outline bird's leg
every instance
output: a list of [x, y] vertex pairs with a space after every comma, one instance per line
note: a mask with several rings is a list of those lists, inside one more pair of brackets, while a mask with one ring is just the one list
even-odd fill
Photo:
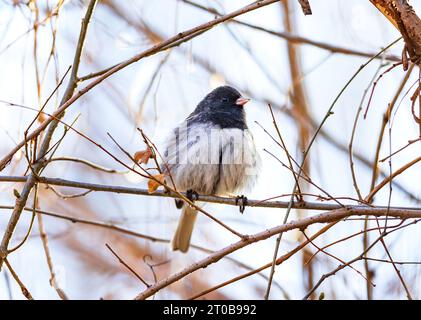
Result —
[[190, 189], [186, 191], [186, 197], [192, 202], [193, 202], [199, 199], [199, 196], [197, 192], [191, 189]]
[[239, 210], [242, 215], [244, 211], [246, 206], [247, 206], [247, 197], [243, 195], [239, 196], [237, 196], [236, 199], [235, 203], [239, 206]]

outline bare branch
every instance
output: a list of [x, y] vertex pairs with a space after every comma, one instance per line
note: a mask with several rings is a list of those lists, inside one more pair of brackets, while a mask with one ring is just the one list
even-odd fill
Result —
[[[58, 119], [50, 118], [44, 121], [45, 127], [50, 123], [50, 125], [41, 145], [39, 152], [39, 157], [33, 167], [30, 165], [32, 172], [25, 184], [19, 198], [16, 199], [15, 208], [10, 218], [1, 242], [0, 249], [0, 270], [3, 262], [3, 259], [7, 257], [8, 246], [20, 217], [22, 211], [27, 201], [29, 195], [36, 182], [36, 175], [44, 168], [45, 164], [43, 161], [40, 161], [48, 150], [53, 134], [59, 123]], [[86, 11], [85, 17], [83, 19], [76, 50], [74, 57], [73, 68], [69, 81], [69, 83], [62, 99], [62, 104], [69, 100], [73, 94], [77, 86], [77, 74], [80, 62], [82, 52], [87, 32], [88, 25], [93, 13], [97, 0], [91, 0]], [[21, 147], [15, 148], [15, 152], [21, 148], [28, 141], [38, 136], [42, 131], [41, 129], [37, 134], [30, 137], [25, 135], [25, 140], [21, 143]], [[7, 157], [0, 162], [0, 172], [4, 167], [11, 159]], [[59, 118], [63, 116], [63, 110], [57, 114], [58, 109], [54, 114]], [[14, 152], [8, 154], [12, 157]]]
[[311, 15], [312, 13], [312, 12], [309, 1], [307, 0], [298, 0], [298, 1], [301, 6], [302, 10], [304, 14], [305, 15]]
[[[125, 194], [140, 195], [152, 197], [180, 198], [180, 195], [186, 196], [186, 193], [182, 192], [174, 193], [176, 192], [157, 191], [151, 193], [146, 189], [130, 187], [117, 186], [89, 183], [55, 178], [37, 177], [37, 183], [76, 188], [105, 192], [111, 192], [119, 194]], [[291, 208], [314, 210], [322, 210], [322, 211], [339, 209], [345, 207], [355, 210], [384, 210], [385, 213], [389, 207], [397, 213], [408, 210], [419, 212], [421, 209], [417, 207], [396, 207], [380, 206], [358, 205], [341, 205], [337, 204], [303, 201], [305, 202], [292, 202]], [[252, 207], [275, 208], [288, 208], [291, 201], [270, 201], [247, 199], [247, 206]], [[232, 198], [226, 197], [203, 195], [198, 195], [197, 201], [222, 204], [234, 206], [238, 206], [235, 196]], [[24, 182], [31, 177], [25, 176], [0, 176], [0, 181], [7, 182]]]
[[[176, 273], [158, 282], [135, 297], [136, 300], [143, 300], [151, 296], [159, 291], [184, 277], [189, 274], [199, 269], [204, 268], [218, 261], [223, 257], [251, 244], [260, 241], [264, 240], [281, 233], [296, 229], [304, 230], [309, 226], [318, 223], [326, 223], [338, 221], [351, 216], [359, 216], [370, 215], [378, 217], [381, 216], [386, 216], [387, 212], [373, 209], [354, 210], [350, 208], [346, 208], [342, 209], [338, 209], [327, 213], [324, 213], [284, 224], [247, 237], [220, 250]], [[417, 218], [421, 218], [421, 210], [417, 211], [408, 211], [397, 214], [391, 210], [388, 215], [392, 217], [398, 217], [402, 219]]]

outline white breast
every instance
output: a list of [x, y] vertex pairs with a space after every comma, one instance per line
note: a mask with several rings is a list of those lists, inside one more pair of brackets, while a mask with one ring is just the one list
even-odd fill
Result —
[[232, 129], [216, 129], [206, 125], [200, 125], [188, 129], [181, 125], [168, 140], [164, 158], [167, 163], [163, 168], [168, 167], [178, 190], [183, 191], [191, 189], [203, 194], [222, 194], [232, 193], [242, 189], [255, 180], [259, 163], [259, 158], [257, 154], [252, 136], [248, 130]]
[[260, 164], [260, 160], [256, 150], [253, 138], [249, 130], [231, 129], [224, 129], [220, 131], [222, 159], [218, 188], [216, 194], [222, 194], [231, 193], [245, 189], [249, 186], [256, 180], [258, 168]]

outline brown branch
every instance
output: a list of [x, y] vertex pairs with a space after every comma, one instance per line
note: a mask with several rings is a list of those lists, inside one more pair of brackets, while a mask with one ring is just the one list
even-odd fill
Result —
[[[244, 274], [224, 282], [218, 285], [201, 292], [189, 298], [189, 300], [197, 299], [198, 298], [209, 293], [221, 288], [255, 274], [264, 270], [272, 266], [272, 261], [256, 269]], [[305, 240], [299, 245], [295, 248], [287, 253], [279, 257], [276, 261], [276, 265], [278, 266], [308, 245], [309, 240]], [[314, 240], [315, 239], [326, 232], [338, 222], [332, 222], [325, 226], [317, 232], [310, 237], [310, 240]]]
[[[328, 132], [322, 129], [320, 132], [320, 136], [333, 146], [339, 150], [345, 153], [349, 153], [349, 147], [337, 140], [337, 138]], [[408, 190], [402, 185], [398, 182], [393, 182], [393, 185], [399, 190], [412, 200], [420, 204], [421, 201], [416, 195]], [[353, 157], [366, 167], [368, 169], [372, 169], [374, 164], [368, 158], [363, 155], [358, 153], [353, 150]], [[281, 108], [278, 104], [271, 102], [273, 107], [275, 107], [283, 112], [288, 116], [293, 118], [291, 111], [289, 109]], [[308, 125], [311, 126], [313, 130], [317, 128], [317, 124], [313, 118], [310, 117]], [[384, 178], [389, 175], [383, 170], [379, 170], [379, 174]]]
[[[152, 43], [163, 41], [165, 36], [154, 30], [143, 21], [135, 20], [127, 16], [120, 6], [116, 5], [113, 1], [107, 1], [102, 4], [107, 5], [115, 14], [140, 32], [145, 33]], [[286, 108], [275, 101], [264, 98], [258, 97], [244, 87], [240, 91], [266, 105], [270, 104], [275, 109], [279, 110], [289, 117], [294, 118], [290, 109]], [[348, 153], [348, 146], [337, 140], [337, 138], [326, 131], [322, 128], [319, 135], [336, 148], [345, 153]], [[223, 74], [221, 71], [197, 54], [189, 52], [189, 54], [193, 54], [193, 62], [211, 74], [218, 73]], [[285, 33], [279, 33], [278, 36], [282, 38], [285, 34], [285, 39], [294, 43], [301, 44], [317, 45], [312, 43], [307, 39], [298, 37], [294, 37]], [[181, 0], [185, 3], [215, 15], [222, 16], [222, 14], [213, 8], [206, 7], [189, 0]], [[415, 194], [410, 192], [398, 182], [394, 182], [394, 186], [397, 188], [412, 200], [416, 201], [417, 203], [421, 202]], [[384, 59], [392, 61], [400, 61], [400, 58], [393, 56], [393, 57], [383, 54], [377, 55], [369, 53], [363, 53], [359, 56], [366, 57], [374, 57], [377, 59]], [[354, 151], [354, 157], [368, 168], [372, 168], [372, 162], [364, 156]], [[234, 19], [229, 21], [244, 25], [276, 36], [276, 32], [253, 25], [250, 25]], [[308, 125], [314, 132], [318, 125], [309, 113]], [[357, 52], [352, 52], [344, 48], [345, 52], [335, 51], [342, 48], [330, 48], [335, 52], [356, 55], [360, 54]], [[98, 74], [91, 74], [86, 77], [90, 78], [95, 77], [106, 72], [104, 70]], [[227, 79], [227, 82], [239, 88], [239, 85]], [[386, 177], [387, 173], [382, 170], [379, 172], [382, 177]], [[228, 79], [227, 75], [224, 74], [224, 78]], [[328, 47], [324, 49], [330, 50]], [[323, 49], [324, 46], [319, 47]], [[180, 51], [185, 52], [185, 50]]]
[[135, 275], [135, 277], [141, 281], [148, 289], [151, 285], [146, 282], [140, 275], [123, 260], [110, 246], [109, 244], [104, 244], [119, 261], [122, 265], [126, 267], [131, 273]]
[[48, 162], [66, 161], [70, 162], [74, 162], [83, 164], [96, 170], [101, 171], [108, 173], [123, 174], [128, 173], [128, 171], [127, 170], [123, 171], [119, 171], [115, 169], [112, 169], [104, 167], [90, 161], [78, 158], [70, 157], [54, 157], [50, 159], [49, 158]]
[[15, 280], [18, 284], [21, 289], [23, 295], [29, 300], [33, 300], [33, 298], [32, 296], [26, 287], [22, 282], [14, 270], [11, 266], [6, 258], [4, 261], [6, 265], [6, 266]]
[[[118, 186], [98, 184], [68, 180], [56, 178], [37, 177], [37, 183], [60, 186], [92, 190], [102, 192], [111, 192], [119, 194], [125, 194], [140, 195], [152, 197], [180, 198], [180, 194], [185, 197], [187, 193], [179, 192], [177, 193], [157, 190], [153, 193], [149, 193], [148, 189], [139, 188]], [[306, 202], [293, 202], [291, 208], [313, 210], [321, 210], [323, 211], [341, 209], [345, 206], [354, 210], [364, 210], [368, 209], [383, 210], [386, 212], [388, 208], [397, 212], [408, 210], [421, 211], [419, 207], [396, 207], [380, 206], [358, 205], [344, 205], [328, 203], [312, 202], [304, 201]], [[278, 208], [288, 208], [290, 201], [267, 201], [247, 199], [247, 207]], [[235, 198], [204, 195], [198, 195], [197, 201], [222, 204], [234, 206], [238, 206]], [[0, 176], [0, 182], [25, 182], [31, 177], [25, 176]]]
[[370, 203], [376, 193], [381, 189], [387, 184], [391, 182], [395, 177], [399, 175], [412, 166], [418, 162], [421, 161], [421, 156], [415, 159], [404, 165], [400, 168], [387, 177], [382, 180], [378, 185], [376, 185], [365, 199], [366, 202]]
[[372, 215], [377, 217], [382, 216], [398, 217], [402, 219], [421, 218], [421, 210], [415, 211], [400, 211], [399, 213], [392, 210], [380, 210], [371, 208], [369, 209], [354, 210], [350, 208], [344, 208], [294, 221], [271, 228], [259, 233], [251, 235], [216, 252], [176, 273], [158, 282], [135, 297], [136, 300], [143, 300], [153, 295], [162, 289], [181, 279], [187, 275], [199, 269], [204, 268], [218, 261], [225, 256], [251, 244], [264, 240], [281, 233], [296, 229], [304, 230], [309, 226], [318, 223], [324, 223], [335, 222], [351, 216], [357, 216]]
[[38, 202], [37, 198], [38, 190], [38, 184], [35, 187], [33, 209], [37, 216], [39, 232], [47, 262], [48, 267], [50, 274], [50, 285], [54, 288], [58, 295], [62, 300], [68, 300], [68, 297], [62, 288], [58, 284], [49, 246], [48, 237], [44, 225], [42, 214], [41, 214], [35, 210], [38, 209]]
[[[160, 243], [169, 244], [172, 240], [147, 235], [110, 223], [98, 221], [60, 214], [55, 212], [48, 211], [26, 207], [23, 210], [31, 212], [35, 211], [35, 213], [59, 219], [66, 220], [72, 223], [78, 223], [100, 228], [102, 228], [114, 231], [123, 234], [139, 238], [153, 242]], [[225, 258], [240, 267], [249, 270], [253, 270], [251, 267], [235, 259], [230, 257]], [[191, 244], [191, 248], [192, 248], [205, 253], [210, 254], [215, 251], [195, 244]], [[0, 205], [0, 209], [13, 209], [15, 206]], [[258, 274], [265, 279], [268, 279], [264, 274], [260, 273]]]
[[305, 15], [311, 15], [312, 13], [311, 7], [309, 1], [307, 0], [298, 0], [299, 3], [301, 7], [304, 14]]
[[[373, 161], [371, 182], [370, 191], [374, 190], [376, 180], [378, 176], [379, 172], [378, 162], [385, 129], [387, 124], [389, 121], [394, 107], [415, 66], [413, 63], [406, 73], [397, 90], [387, 108], [383, 116], [382, 123], [377, 142], [374, 160]], [[366, 272], [367, 278], [370, 279], [374, 276], [373, 275], [370, 269], [368, 260], [364, 260], [364, 264]], [[363, 246], [364, 250], [368, 247], [369, 243], [369, 237], [368, 233], [364, 233], [363, 240]], [[372, 294], [373, 288], [367, 284], [367, 299], [371, 300], [373, 293]], [[368, 230], [368, 216], [364, 223], [364, 230]], [[373, 201], [374, 197], [370, 199]]]
[[[348, 87], [354, 80], [363, 69], [375, 59], [375, 57], [379, 55], [384, 52], [398, 42], [401, 39], [399, 38], [380, 51], [377, 55], [372, 57], [357, 70], [351, 77], [338, 93], [329, 107], [325, 115], [318, 126], [309, 142], [308, 146], [303, 153], [303, 156], [301, 164], [299, 167], [298, 175], [300, 176], [310, 150], [314, 143], [319, 133], [330, 116], [333, 115], [333, 111], [336, 104], [342, 95]], [[274, 275], [276, 266], [275, 264], [279, 248], [280, 241], [282, 236], [282, 232], [280, 232], [277, 239], [275, 246], [273, 258], [273, 262], [269, 278], [270, 278], [265, 295], [265, 299], [269, 299], [271, 281]], [[292, 207], [293, 199], [292, 195], [290, 199], [290, 204], [288, 207], [284, 217], [283, 222], [285, 224], [289, 216]], [[293, 194], [296, 188], [296, 184], [295, 183], [292, 192]]]
[[[403, 265], [407, 264], [420, 265], [421, 263], [420, 261], [394, 261], [395, 264]], [[374, 261], [375, 262], [392, 263], [391, 261], [383, 259], [380, 259], [368, 257], [363, 257], [364, 260]]]
[[[262, 0], [253, 3], [242, 8], [198, 26], [180, 33], [163, 41], [140, 53], [112, 67], [100, 76], [78, 92], [65, 102], [61, 104], [59, 108], [53, 113], [54, 118], [61, 115], [66, 109], [82, 96], [107, 78], [126, 67], [146, 57], [152, 56], [157, 53], [168, 49], [176, 44], [178, 45], [199, 35], [203, 32], [209, 30], [215, 26], [236, 17], [279, 1], [281, 0]], [[11, 160], [14, 154], [25, 145], [25, 142], [30, 140], [39, 135], [54, 119], [48, 118], [36, 129], [27, 136], [26, 140], [19, 143], [4, 157], [0, 161], [0, 170], [1, 172]]]
[[[0, 249], [0, 271], [4, 259], [7, 257], [8, 251], [8, 246], [27, 200], [30, 193], [36, 182], [36, 177], [46, 164], [42, 160], [47, 151], [48, 151], [53, 134], [59, 123], [57, 119], [52, 117], [42, 123], [41, 128], [44, 124], [44, 129], [49, 125], [48, 129], [40, 147], [38, 158], [33, 167], [29, 164], [32, 170], [32, 173], [26, 182], [20, 195], [16, 200], [15, 207], [10, 218], [1, 242]], [[62, 105], [69, 101], [77, 87], [77, 74], [84, 45], [88, 26], [97, 2], [97, 0], [91, 0], [86, 11], [85, 16], [82, 20], [82, 23], [78, 41], [74, 57], [72, 72], [69, 81], [68, 86], [63, 96], [61, 103]], [[43, 129], [36, 134], [33, 133], [28, 135], [25, 134], [25, 140], [13, 149], [18, 150], [29, 141], [37, 137], [43, 130]], [[0, 161], [0, 172], [15, 153], [11, 153]], [[53, 114], [60, 119], [64, 114], [64, 109], [59, 112], [60, 108]]]
[[339, 266], [330, 272], [323, 275], [316, 284], [306, 295], [303, 299], [304, 300], [308, 299], [311, 294], [328, 278], [334, 275], [338, 272], [343, 269], [347, 266], [352, 264], [363, 259], [366, 254], [380, 241], [389, 234], [396, 231], [408, 226], [412, 224], [417, 224], [420, 220], [418, 219], [414, 221], [407, 224], [403, 226], [401, 226], [390, 231], [385, 231], [372, 243], [359, 255], [353, 259], [349, 261], [344, 264], [339, 265]]
[[417, 15], [414, 10], [409, 4], [407, 0], [370, 0], [371, 3], [376, 6], [383, 15], [399, 30], [403, 37], [405, 42], [404, 55], [408, 54], [412, 62], [419, 64], [421, 57], [421, 20]]
[[[352, 55], [367, 58], [369, 58], [376, 54], [375, 53], [365, 52], [352, 49], [348, 48], [341, 47], [318, 41], [312, 40], [304, 37], [298, 36], [288, 32], [281, 32], [259, 26], [246, 22], [240, 21], [236, 19], [232, 19], [231, 22], [259, 31], [260, 31], [296, 44], [301, 44], [313, 46], [320, 49], [328, 51], [332, 53], [336, 53], [348, 55]], [[189, 0], [181, 0], [185, 3], [202, 10], [207, 12], [213, 15], [221, 16], [224, 15], [216, 10], [217, 9], [207, 7]], [[400, 57], [385, 54], [378, 57], [375, 59], [383, 59], [395, 62], [400, 61]]]
[[67, 108], [83, 95], [99, 84], [105, 79], [131, 64], [138, 61], [143, 58], [150, 56], [196, 37], [204, 32], [221, 23], [243, 14], [260, 8], [279, 1], [280, 0], [264, 0], [255, 2], [231, 13], [180, 33], [117, 65], [99, 77], [77, 93], [73, 95], [77, 85], [78, 81], [77, 73], [88, 24], [94, 8], [96, 4], [96, 0], [92, 0], [89, 5], [84, 18], [74, 59], [72, 74], [67, 88], [59, 108], [53, 113], [53, 117], [46, 119], [40, 126], [25, 137], [24, 141], [17, 144], [0, 162], [0, 172], [10, 162], [14, 154], [29, 141], [39, 136], [47, 126], [51, 123], [49, 127], [40, 149], [40, 155], [33, 169], [33, 173], [29, 178], [25, 185], [20, 197], [16, 201], [15, 209], [10, 219], [0, 247], [0, 269], [3, 260], [7, 255], [7, 248], [21, 214], [22, 210], [26, 203], [28, 196], [36, 182], [36, 174], [45, 166], [41, 160], [48, 149], [53, 134], [59, 122], [56, 118], [61, 118]]
[[[301, 64], [301, 54], [298, 46], [291, 42], [287, 42], [287, 50], [289, 62], [290, 76], [292, 84], [289, 90], [289, 98], [292, 105], [291, 110], [294, 117], [298, 132], [298, 150], [300, 155], [302, 150], [305, 150], [310, 138], [311, 133], [307, 124], [309, 116], [309, 109], [306, 86], [303, 80], [303, 74]], [[290, 0], [286, 0], [280, 3], [283, 10], [283, 23], [286, 31], [291, 33], [295, 26], [295, 22], [294, 18], [290, 13]], [[306, 284], [307, 290], [313, 286], [313, 267], [311, 263], [305, 264], [303, 262], [303, 270], [306, 274]], [[308, 1], [299, 1], [305, 14], [311, 14], [311, 9], [310, 9]], [[310, 173], [310, 160], [308, 155], [306, 162], [303, 162], [302, 171], [309, 175]], [[307, 248], [304, 248], [302, 258], [304, 259], [309, 253]], [[303, 183], [302, 188], [304, 191], [308, 190], [309, 184]], [[296, 179], [295, 183], [299, 191], [299, 179]], [[300, 219], [303, 215], [302, 210], [297, 213]], [[266, 297], [268, 298], [270, 286], [269, 283]], [[281, 234], [277, 240], [277, 241], [281, 241]], [[307, 8], [310, 12], [310, 13], [306, 13]], [[308, 8], [304, 7], [307, 3]]]
[[410, 68], [406, 73], [397, 90], [383, 115], [382, 124], [380, 129], [376, 147], [375, 155], [373, 161], [372, 173], [370, 191], [375, 187], [375, 183], [378, 176], [379, 170], [378, 166], [379, 158], [380, 153], [383, 140], [384, 132], [387, 124], [390, 120], [393, 108], [395, 107], [396, 103], [410, 76], [413, 70], [415, 65], [413, 63]]

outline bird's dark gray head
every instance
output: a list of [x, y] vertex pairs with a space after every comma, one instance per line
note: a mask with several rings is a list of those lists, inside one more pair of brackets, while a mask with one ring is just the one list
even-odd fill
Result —
[[220, 86], [208, 94], [198, 105], [192, 114], [188, 118], [188, 122], [207, 123], [211, 123], [219, 126], [222, 128], [234, 128], [245, 129], [247, 128], [244, 109], [243, 107], [249, 100], [242, 97], [240, 93], [235, 89], [229, 86]]

